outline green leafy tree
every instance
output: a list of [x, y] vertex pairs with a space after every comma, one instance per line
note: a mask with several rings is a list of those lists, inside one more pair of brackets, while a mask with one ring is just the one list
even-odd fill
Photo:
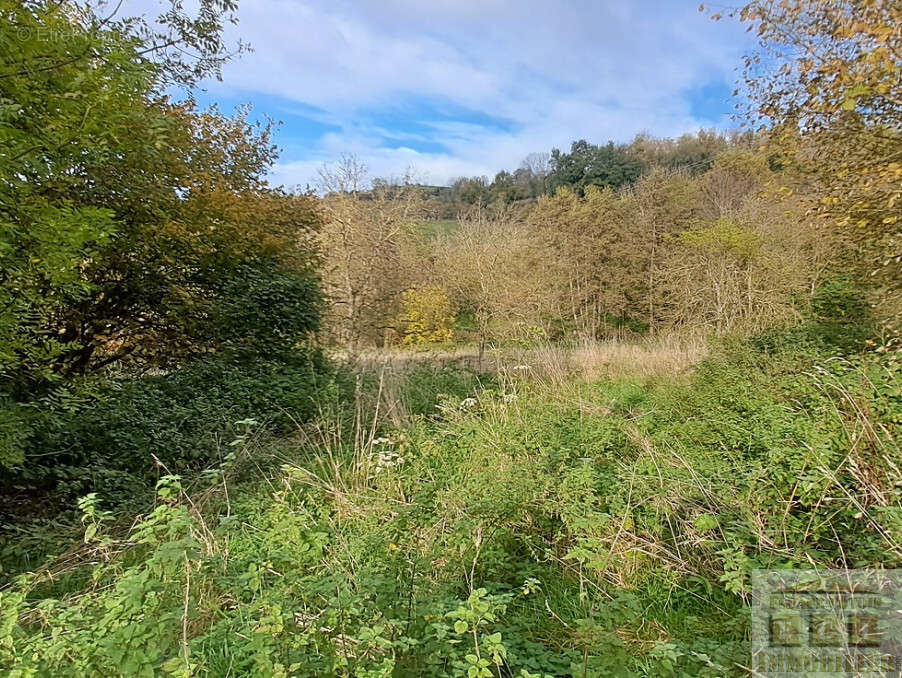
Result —
[[[234, 4], [203, 1], [193, 19], [176, 2], [152, 29], [142, 20], [99, 15], [89, 4], [0, 1], [0, 189], [0, 426], [0, 462], [17, 460], [32, 403], [76, 388], [80, 380], [115, 363], [140, 369], [150, 366], [172, 367], [189, 358], [209, 351], [288, 348], [317, 326], [319, 308], [311, 238], [320, 218], [310, 198], [287, 195], [267, 188], [264, 175], [275, 157], [270, 125], [250, 122], [248, 110], [229, 118], [216, 110], [200, 113], [191, 102], [173, 103], [164, 94], [172, 82], [186, 84], [215, 71], [225, 55], [220, 22]], [[260, 304], [256, 315], [248, 305]]]
[[551, 169], [548, 176], [548, 188], [552, 191], [565, 186], [581, 191], [588, 186], [609, 187], [616, 188], [633, 182], [641, 176], [643, 168], [639, 160], [629, 152], [627, 147], [610, 142], [603, 146], [597, 146], [584, 140], [573, 141], [569, 154], [556, 149], [552, 150], [550, 162]]

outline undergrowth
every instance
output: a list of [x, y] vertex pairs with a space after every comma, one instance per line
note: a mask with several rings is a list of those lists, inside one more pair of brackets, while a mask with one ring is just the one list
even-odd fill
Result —
[[156, 506], [129, 525], [106, 511], [102, 492], [82, 498], [80, 542], [0, 591], [0, 667], [9, 676], [53, 676], [480, 676], [746, 676], [751, 572], [757, 568], [898, 567], [902, 564], [902, 488], [897, 431], [902, 418], [902, 367], [896, 354], [837, 349], [810, 326], [749, 341], [720, 344], [690, 374], [646, 376], [639, 371], [605, 380], [543, 378], [533, 366], [517, 363], [484, 380], [459, 369], [361, 377], [350, 405], [339, 392], [321, 400], [316, 420], [277, 440], [254, 435], [260, 422], [245, 420], [233, 430], [227, 457], [200, 477], [163, 476], [157, 486]]

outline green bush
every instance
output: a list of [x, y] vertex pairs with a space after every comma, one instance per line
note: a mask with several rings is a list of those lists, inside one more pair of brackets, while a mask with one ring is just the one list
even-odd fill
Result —
[[876, 325], [871, 315], [863, 289], [850, 278], [839, 277], [829, 280], [819, 287], [811, 303], [810, 314], [814, 322], [804, 326], [825, 342], [847, 350], [859, 347], [869, 337], [873, 335]]
[[223, 458], [237, 433], [234, 423], [251, 417], [261, 422], [263, 432], [283, 434], [315, 415], [321, 388], [332, 379], [323, 359], [317, 353], [299, 353], [293, 357], [272, 358], [226, 355], [195, 361], [168, 374], [109, 380], [98, 384], [90, 395], [69, 408], [56, 401], [36, 403], [23, 409], [27, 414], [30, 432], [24, 440], [25, 463], [6, 469], [6, 485], [56, 491], [70, 498], [102, 487], [107, 500], [120, 495], [124, 499], [133, 493], [146, 496], [140, 489], [161, 472], [154, 456], [172, 473], [204, 467]]
[[424, 416], [433, 416], [438, 414], [438, 406], [448, 397], [462, 399], [472, 395], [482, 386], [491, 383], [491, 377], [468, 368], [457, 365], [441, 367], [426, 363], [415, 366], [404, 372], [401, 380], [399, 397], [409, 413]]

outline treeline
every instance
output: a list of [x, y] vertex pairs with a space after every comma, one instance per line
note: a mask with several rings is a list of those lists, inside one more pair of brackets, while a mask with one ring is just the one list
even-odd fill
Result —
[[[749, 3], [733, 14], [756, 28], [761, 49], [745, 61], [745, 89], [751, 102], [745, 119], [760, 126], [756, 132], [723, 136], [708, 131], [670, 141], [639, 137], [628, 145], [573, 143], [570, 152], [531, 156], [517, 172], [459, 180], [444, 194], [407, 184], [392, 187], [382, 181], [372, 200], [360, 200], [361, 190], [332, 190], [323, 201], [328, 220], [322, 238], [325, 289], [331, 302], [325, 336], [347, 346], [476, 339], [482, 345], [493, 340], [598, 338], [682, 328], [721, 334], [752, 331], [801, 318], [825, 281], [833, 291], [852, 278], [868, 287], [870, 305], [882, 326], [879, 342], [896, 347], [902, 329], [900, 227], [902, 220], [902, 119], [899, 45], [902, 16], [896, 3]], [[456, 224], [430, 223], [429, 218], [454, 214]], [[808, 55], [787, 61], [787, 53]]]
[[599, 145], [583, 140], [572, 141], [569, 153], [555, 148], [549, 153], [530, 153], [516, 170], [501, 170], [492, 178], [484, 176], [460, 177], [452, 180], [447, 187], [423, 187], [433, 213], [443, 218], [455, 218], [462, 208], [475, 205], [507, 205], [524, 203], [545, 195], [551, 195], [561, 188], [567, 188], [582, 194], [588, 187], [619, 188], [633, 183], [642, 176], [656, 169], [685, 171], [691, 175], [701, 174], [710, 169], [716, 157], [725, 150], [751, 150], [761, 143], [753, 132], [703, 130], [674, 139], [660, 138], [640, 133], [629, 144], [616, 144], [612, 141]]
[[[797, 319], [839, 256], [840, 244], [830, 231], [808, 217], [792, 186], [799, 187], [803, 179], [792, 171], [775, 168], [779, 161], [763, 137], [751, 149], [748, 136], [740, 143], [728, 143], [727, 137], [702, 134], [697, 137], [719, 142], [692, 164], [673, 164], [675, 158], [700, 157], [687, 152], [687, 140], [646, 142], [650, 166], [616, 187], [591, 183], [598, 174], [584, 163], [584, 177], [526, 204], [480, 203], [461, 210], [454, 224], [430, 223], [431, 202], [416, 185], [377, 185], [369, 191], [336, 190], [323, 197], [326, 224], [320, 233], [325, 289], [332, 306], [324, 329], [329, 340], [353, 348], [366, 345], [458, 341], [594, 339], [683, 328], [713, 333], [748, 332]], [[360, 167], [346, 159], [331, 176], [345, 175], [356, 166], [360, 186]]]

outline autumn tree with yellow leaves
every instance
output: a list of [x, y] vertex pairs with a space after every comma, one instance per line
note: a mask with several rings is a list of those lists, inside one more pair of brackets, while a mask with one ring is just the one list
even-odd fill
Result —
[[[758, 33], [759, 49], [745, 58], [745, 80], [752, 104], [751, 119], [774, 126], [774, 141], [782, 142], [785, 156], [808, 182], [810, 211], [834, 223], [881, 264], [873, 272], [887, 284], [881, 302], [884, 306], [898, 292], [902, 259], [902, 54], [902, 3], [892, 0], [756, 0], [745, 5], [736, 15]], [[898, 313], [887, 307], [885, 315]]]
[[407, 290], [402, 294], [402, 323], [404, 330], [404, 344], [446, 343], [452, 340], [455, 317], [450, 299], [445, 291], [439, 286], [430, 284], [418, 288]]

